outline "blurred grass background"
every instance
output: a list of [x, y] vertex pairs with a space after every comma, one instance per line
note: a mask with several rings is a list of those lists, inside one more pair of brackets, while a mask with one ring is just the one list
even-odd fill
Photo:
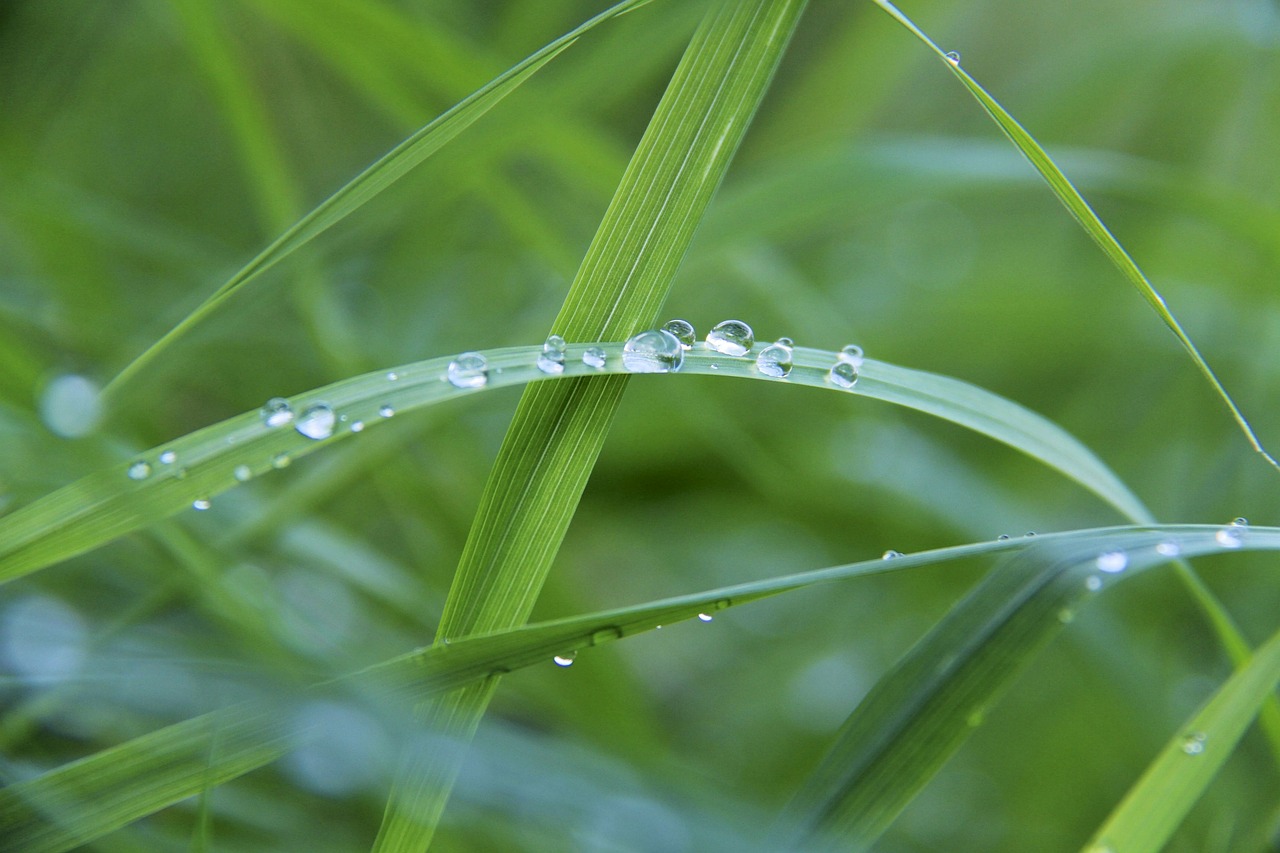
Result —
[[[401, 183], [267, 275], [139, 378], [87, 437], [57, 436], [40, 410], [60, 375], [105, 382], [285, 227], [418, 126], [606, 4], [379, 0], [90, 1], [0, 4], [0, 512], [20, 506], [76, 477], [211, 422], [353, 373], [454, 351], [540, 341], [703, 5], [660, 0], [589, 35]], [[812, 347], [860, 343], [870, 356], [964, 378], [1048, 415], [1092, 447], [1165, 521], [1280, 521], [1276, 476], [1254, 455], [1176, 343], [963, 91], [908, 34], [869, 4], [812, 0], [782, 68], [684, 266], [666, 311], [705, 329], [730, 315]], [[168, 523], [0, 590], [0, 748], [7, 778], [19, 778], [234, 698], [378, 660], [429, 641], [486, 474], [517, 397], [503, 390], [416, 416], [221, 497], [212, 511]], [[572, 669], [540, 668], [505, 679], [439, 836], [438, 850], [747, 850], [863, 692], [981, 573], [973, 564], [801, 593], [582, 655]], [[1143, 267], [1269, 445], [1280, 445], [1280, 412], [1273, 403], [1280, 341], [1276, 288], [1280, 257], [1280, 9], [1265, 0], [946, 4], [922, 0], [903, 7], [1038, 137]], [[1119, 521], [1086, 492], [1000, 446], [911, 412], [801, 389], [691, 377], [635, 380], [536, 614], [551, 617], [902, 550]], [[881, 843], [885, 851], [1057, 849], [1080, 844], [1172, 731], [1230, 669], [1176, 580], [1160, 571], [1123, 586], [1075, 620]], [[400, 727], [364, 707], [311, 704], [335, 730], [329, 745], [219, 789], [209, 800], [213, 849], [360, 849], [373, 836]], [[1280, 776], [1249, 738], [1169, 849], [1191, 851], [1261, 849], [1280, 822]], [[1274, 630], [1279, 595], [1266, 556], [1205, 561], [1203, 574], [1255, 641]], [[194, 803], [101, 842], [101, 849], [189, 848]]]

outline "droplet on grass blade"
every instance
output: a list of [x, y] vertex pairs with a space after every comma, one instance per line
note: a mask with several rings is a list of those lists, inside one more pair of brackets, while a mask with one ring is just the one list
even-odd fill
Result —
[[199, 498], [194, 501], [192, 506], [196, 510], [201, 511], [208, 510], [211, 506], [211, 501], [207, 498]]
[[696, 331], [694, 326], [686, 320], [680, 319], [671, 319], [664, 324], [661, 329], [670, 333], [678, 340], [683, 349], [687, 350], [691, 348], [696, 339]]
[[379, 407], [378, 413], [381, 418], [392, 418], [396, 413], [394, 407], [388, 404], [384, 404]]
[[252, 478], [253, 474], [252, 470], [249, 465], [242, 464], [235, 467], [233, 471], [233, 475], [236, 480], [240, 482], [246, 482]]
[[887, 550], [882, 555], [882, 560], [888, 560], [900, 558], [904, 555], [896, 550]]
[[563, 667], [568, 667], [572, 665], [576, 658], [578, 652], [575, 651], [565, 653], [556, 655], [553, 658], [554, 663], [558, 666]]
[[857, 370], [861, 369], [864, 361], [864, 352], [862, 348], [854, 343], [843, 347], [840, 352], [838, 358], [840, 361], [849, 363]]
[[945, 54], [946, 61], [955, 66], [959, 66], [961, 59], [961, 54], [956, 51], [950, 51]]
[[549, 375], [557, 375], [563, 373], [565, 366], [565, 354], [567, 345], [565, 339], [558, 335], [550, 335], [544, 344], [542, 351], [537, 360], [536, 365], [540, 371]]
[[1181, 744], [1182, 751], [1186, 754], [1193, 756], [1203, 754], [1207, 738], [1206, 734], [1202, 732], [1193, 732], [1184, 737]]
[[754, 345], [754, 335], [750, 326], [740, 320], [725, 320], [715, 325], [706, 337], [706, 342], [710, 348], [720, 353], [731, 356], [738, 357], [745, 355]]
[[471, 389], [483, 387], [487, 383], [488, 377], [488, 364], [484, 356], [475, 352], [468, 352], [459, 355], [447, 366], [446, 377], [450, 384], [461, 389]]
[[623, 365], [630, 373], [663, 373], [677, 371], [683, 363], [684, 350], [678, 339], [670, 332], [661, 329], [641, 332], [627, 340], [623, 348]]
[[144, 460], [137, 460], [130, 465], [127, 470], [127, 475], [129, 479], [136, 480], [146, 480], [152, 473], [152, 466]]
[[266, 426], [273, 428], [285, 425], [293, 421], [294, 413], [289, 402], [285, 399], [277, 397], [269, 400], [260, 410], [260, 417]]
[[177, 461], [177, 454], [172, 450], [167, 450], [159, 454], [158, 460], [161, 464], [170, 465]]
[[1123, 571], [1128, 565], [1128, 555], [1123, 551], [1115, 550], [1106, 552], [1098, 556], [1095, 562], [1096, 566], [1100, 571], [1108, 573], [1118, 573]]
[[585, 365], [594, 369], [602, 369], [606, 366], [607, 356], [605, 350], [599, 347], [589, 347], [583, 353], [582, 360]]
[[321, 440], [329, 437], [333, 434], [337, 419], [333, 410], [327, 403], [316, 403], [305, 410], [297, 420], [295, 424], [295, 429], [299, 434], [314, 440]]
[[709, 622], [713, 621], [713, 616], [708, 613], [699, 613], [697, 616], [698, 620], [704, 622]]
[[785, 378], [790, 372], [793, 365], [793, 351], [791, 346], [779, 342], [766, 347], [756, 356], [756, 368], [762, 374], [775, 378]]
[[844, 389], [852, 388], [857, 383], [859, 374], [857, 369], [851, 362], [840, 360], [829, 371], [827, 379], [832, 385]]

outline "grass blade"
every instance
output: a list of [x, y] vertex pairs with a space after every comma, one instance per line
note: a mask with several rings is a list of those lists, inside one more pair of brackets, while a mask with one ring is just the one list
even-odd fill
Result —
[[1055, 195], [1114, 265], [1137, 290], [1175, 336], [1226, 406], [1253, 448], [1275, 468], [1280, 469], [1280, 464], [1264, 447], [1250, 424], [1153, 285], [1071, 182], [1030, 134], [970, 75], [908, 18], [888, 0], [874, 0], [878, 5], [933, 50], [992, 118], [1003, 132], [1045, 180]]
[[189, 315], [136, 358], [109, 382], [103, 393], [109, 396], [114, 395], [151, 361], [248, 283], [373, 198], [458, 135], [581, 36], [599, 24], [646, 4], [651, 0], [623, 0], [536, 52], [495, 79], [410, 136], [308, 213], [239, 270]]

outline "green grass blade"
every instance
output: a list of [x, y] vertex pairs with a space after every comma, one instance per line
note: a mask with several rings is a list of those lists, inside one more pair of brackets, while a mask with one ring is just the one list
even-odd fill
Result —
[[1055, 195], [1115, 266], [1138, 291], [1175, 336], [1226, 406], [1253, 448], [1274, 467], [1280, 470], [1280, 464], [1264, 447], [1250, 424], [1153, 285], [1071, 182], [1030, 134], [975, 80], [955, 61], [888, 0], [874, 0], [878, 5], [933, 50], [993, 119], [1002, 131], [1042, 176]]
[[1247, 665], [1240, 669], [1192, 716], [1149, 766], [1084, 849], [1085, 853], [1159, 853], [1235, 748], [1248, 727], [1280, 682], [1280, 632], [1259, 648]]
[[495, 79], [410, 136], [303, 217], [239, 270], [189, 315], [136, 358], [109, 382], [103, 393], [114, 395], [151, 361], [248, 283], [318, 235], [350, 214], [395, 182], [463, 131], [581, 36], [599, 24], [645, 4], [651, 0], [623, 0], [536, 52]]

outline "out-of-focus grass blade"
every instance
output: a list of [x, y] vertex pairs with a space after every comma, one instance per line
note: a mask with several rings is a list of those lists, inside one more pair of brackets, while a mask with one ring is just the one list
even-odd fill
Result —
[[988, 710], [1046, 643], [1074, 618], [1075, 611], [1089, 598], [1116, 580], [1168, 560], [1260, 544], [1245, 527], [1229, 526], [1191, 536], [1155, 528], [1102, 537], [1059, 537], [1036, 543], [1005, 560], [917, 644], [870, 691], [843, 726], [832, 749], [806, 781], [785, 814], [780, 830], [820, 849], [867, 850], [976, 727]]
[[238, 271], [189, 315], [125, 367], [105, 388], [104, 394], [113, 395], [158, 355], [246, 284], [318, 235], [350, 214], [400, 178], [460, 133], [581, 36], [599, 24], [647, 3], [652, 0], [623, 0], [538, 51], [480, 89], [406, 139], [307, 214]]
[[945, 52], [888, 0], [874, 0], [878, 5], [932, 49], [983, 107], [1004, 133], [1042, 176], [1060, 201], [1118, 269], [1133, 285], [1176, 337], [1227, 407], [1253, 448], [1273, 466], [1280, 470], [1280, 464], [1263, 446], [1246, 418], [1146, 276], [1069, 180], [1032, 136], [975, 80], [964, 70], [957, 55]]
[[[1020, 551], [1028, 558], [1004, 571], [1011, 576], [1021, 572], [1028, 581], [1044, 574], [1041, 564], [1063, 553], [1084, 554], [1086, 563], [1102, 554], [1122, 551], [1130, 555], [1125, 573], [1137, 572], [1170, 558], [1155, 547], [1174, 542], [1186, 556], [1223, 550], [1219, 529], [1194, 524], [1085, 530], [1003, 541], [990, 541], [906, 555], [892, 560], [877, 559], [731, 586], [642, 604], [536, 624], [432, 646], [369, 668], [346, 679], [386, 693], [374, 693], [409, 705], [526, 665], [550, 664], [551, 658], [622, 639], [788, 591], [867, 575], [904, 571], [960, 559]], [[252, 703], [214, 712], [160, 730], [0, 790], [0, 840], [5, 850], [60, 851], [88, 842], [141, 817], [276, 760], [309, 737], [281, 703]], [[1280, 528], [1255, 528], [1242, 535], [1240, 550], [1280, 550]]]
[[1280, 681], [1280, 632], [1258, 649], [1247, 665], [1240, 669], [1193, 715], [1159, 754], [1097, 832], [1092, 842], [1084, 847], [1084, 853], [1159, 853], [1235, 748], [1242, 736]]

